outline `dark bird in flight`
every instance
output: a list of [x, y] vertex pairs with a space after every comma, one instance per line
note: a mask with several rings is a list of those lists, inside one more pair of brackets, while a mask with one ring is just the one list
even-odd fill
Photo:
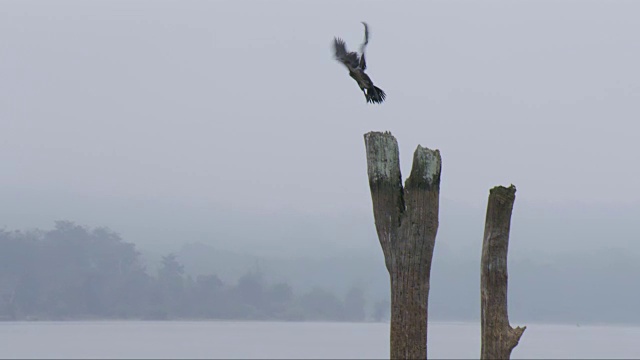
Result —
[[370, 78], [365, 72], [366, 68], [365, 53], [365, 48], [368, 43], [368, 39], [369, 35], [368, 26], [364, 21], [363, 23], [365, 30], [364, 40], [360, 47], [360, 56], [355, 52], [349, 52], [347, 51], [345, 42], [340, 38], [334, 38], [334, 42], [335, 58], [346, 66], [349, 70], [349, 74], [357, 83], [365, 96], [367, 103], [380, 103], [384, 101], [387, 95], [379, 88], [375, 86]]

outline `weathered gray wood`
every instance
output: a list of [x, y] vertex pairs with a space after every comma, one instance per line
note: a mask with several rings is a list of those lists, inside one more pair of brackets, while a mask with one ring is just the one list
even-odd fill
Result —
[[507, 263], [507, 258], [511, 217], [514, 203], [516, 188], [512, 184], [509, 188], [498, 186], [491, 189], [488, 202], [486, 217], [481, 263], [481, 359], [509, 359], [512, 351], [518, 343], [527, 326], [512, 328], [509, 323], [507, 305], [507, 286], [508, 282]]
[[367, 154], [368, 174], [373, 205], [376, 228], [391, 281], [391, 316], [390, 355], [392, 359], [427, 359], [427, 328], [429, 283], [432, 258], [438, 226], [439, 194], [441, 166], [441, 157], [439, 151], [418, 146], [414, 153], [412, 171], [403, 188], [401, 180], [397, 140], [390, 133], [371, 132], [364, 135]]

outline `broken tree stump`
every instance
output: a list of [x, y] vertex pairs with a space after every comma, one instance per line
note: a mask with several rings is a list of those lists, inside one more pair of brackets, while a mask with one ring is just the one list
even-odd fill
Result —
[[481, 268], [481, 359], [509, 359], [512, 351], [518, 343], [527, 326], [512, 328], [509, 323], [507, 307], [507, 285], [508, 281], [507, 264], [507, 258], [511, 217], [514, 203], [516, 188], [512, 184], [509, 188], [498, 186], [491, 189], [488, 202], [482, 251]]
[[364, 135], [366, 148], [369, 184], [372, 198], [376, 229], [383, 252], [387, 269], [390, 275], [391, 289], [391, 312], [390, 355], [391, 359], [427, 359], [427, 328], [429, 281], [433, 253], [438, 226], [439, 197], [441, 166], [441, 157], [438, 150], [431, 150], [418, 145], [414, 153], [411, 173], [403, 189], [399, 161], [399, 153], [397, 141], [389, 132], [370, 132]]

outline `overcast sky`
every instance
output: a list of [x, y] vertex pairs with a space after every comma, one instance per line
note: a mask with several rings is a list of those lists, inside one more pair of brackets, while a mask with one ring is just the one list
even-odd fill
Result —
[[[516, 184], [518, 206], [622, 207], [640, 209], [639, 120], [640, 108], [640, 21], [640, 3], [627, 1], [220, 1], [5, 1], [0, 2], [0, 188], [2, 225], [10, 229], [31, 226], [48, 227], [59, 218], [90, 225], [107, 225], [125, 234], [150, 235], [152, 229], [174, 230], [176, 234], [206, 238], [234, 212], [248, 221], [237, 226], [248, 228], [282, 214], [341, 219], [348, 213], [369, 224], [367, 236], [374, 234], [363, 136], [364, 132], [389, 130], [398, 138], [403, 175], [409, 175], [412, 153], [418, 144], [441, 150], [443, 160], [441, 198], [477, 210], [483, 219], [489, 187]], [[357, 49], [364, 35], [360, 20], [369, 22], [371, 33], [367, 56], [369, 76], [389, 96], [383, 105], [369, 105], [345, 68], [331, 57], [332, 37], [343, 37], [351, 49]], [[186, 214], [198, 214], [200, 220], [166, 221]]]

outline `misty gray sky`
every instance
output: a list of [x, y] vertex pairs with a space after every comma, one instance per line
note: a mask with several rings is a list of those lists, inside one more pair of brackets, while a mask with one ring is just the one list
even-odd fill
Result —
[[[441, 150], [443, 161], [441, 197], [451, 203], [477, 210], [476, 219], [483, 221], [488, 189], [496, 185], [517, 185], [516, 217], [519, 207], [622, 207], [636, 211], [640, 208], [638, 122], [640, 111], [640, 24], [637, 20], [640, 3], [628, 1], [442, 1], [417, 2], [363, 1], [336, 2], [319, 1], [0, 1], [0, 188], [2, 227], [50, 226], [56, 219], [69, 219], [82, 224], [110, 226], [133, 241], [154, 242], [148, 237], [157, 230], [177, 243], [213, 236], [236, 214], [237, 234], [251, 230], [258, 236], [286, 236], [289, 230], [270, 223], [282, 213], [281, 223], [300, 217], [334, 219], [335, 232], [313, 234], [330, 242], [339, 242], [364, 228], [350, 226], [352, 216], [367, 226], [365, 235], [376, 246], [367, 177], [363, 133], [390, 130], [398, 139], [404, 177], [409, 173], [413, 151], [418, 144]], [[367, 56], [370, 77], [389, 97], [380, 107], [368, 104], [345, 68], [331, 57], [331, 38], [342, 37], [355, 50], [363, 37], [362, 20], [372, 28]], [[223, 234], [233, 240], [233, 230]]]

